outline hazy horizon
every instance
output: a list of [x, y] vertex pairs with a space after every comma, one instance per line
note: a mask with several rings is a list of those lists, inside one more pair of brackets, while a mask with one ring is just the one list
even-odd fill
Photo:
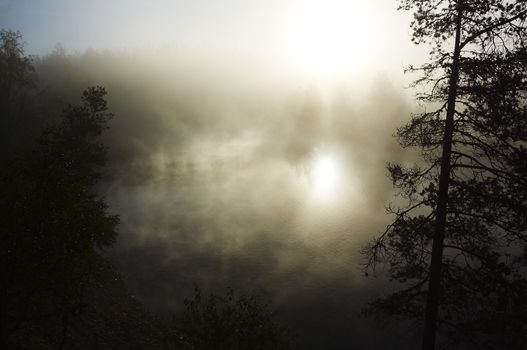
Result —
[[[403, 75], [403, 65], [424, 59], [423, 50], [412, 45], [408, 33], [408, 15], [396, 12], [396, 3], [390, 0], [324, 3], [332, 13], [317, 15], [321, 1], [278, 1], [262, 2], [233, 0], [224, 3], [167, 1], [153, 3], [54, 1], [0, 2], [0, 20], [3, 27], [23, 32], [27, 53], [39, 55], [35, 62], [40, 87], [48, 89], [63, 103], [75, 101], [86, 86], [103, 85], [108, 91], [108, 106], [115, 115], [104, 138], [110, 155], [100, 190], [109, 204], [112, 213], [121, 215], [118, 242], [107, 254], [123, 276], [129, 290], [153, 312], [162, 318], [181, 309], [195, 282], [207, 291], [224, 291], [227, 287], [265, 295], [287, 323], [297, 326], [303, 347], [347, 348], [350, 343], [365, 349], [393, 348], [394, 343], [404, 347], [415, 342], [396, 331], [380, 338], [371, 323], [357, 318], [358, 311], [373, 297], [393, 289], [381, 279], [367, 278], [361, 272], [359, 248], [385, 227], [390, 220], [383, 209], [395, 195], [385, 169], [386, 162], [409, 162], [415, 159], [413, 152], [399, 148], [393, 134], [418, 106], [410, 98], [416, 92], [404, 88], [414, 78]], [[317, 46], [289, 46], [292, 39], [300, 43], [314, 36]], [[326, 37], [317, 38], [310, 26], [327, 28]], [[340, 12], [335, 28], [328, 18]], [[357, 23], [347, 24], [347, 14]]]

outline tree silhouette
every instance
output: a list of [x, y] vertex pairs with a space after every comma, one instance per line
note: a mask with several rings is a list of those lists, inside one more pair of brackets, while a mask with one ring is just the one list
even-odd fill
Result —
[[19, 131], [25, 128], [22, 117], [28, 109], [29, 92], [34, 85], [35, 76], [31, 58], [27, 57], [24, 52], [24, 46], [22, 40], [22, 35], [18, 32], [1, 29], [0, 32], [0, 138], [2, 146], [0, 150], [0, 162], [12, 152], [13, 145], [20, 134]]
[[256, 297], [243, 295], [236, 297], [231, 289], [225, 297], [213, 294], [204, 298], [200, 289], [196, 286], [193, 298], [185, 299], [186, 308], [180, 317], [176, 319], [175, 332], [178, 342], [183, 349], [210, 350], [236, 349], [240, 350], [259, 349], [292, 349], [293, 336], [290, 330], [277, 324], [274, 318], [274, 314], [267, 309], [267, 305], [260, 302]]
[[92, 87], [83, 92], [81, 104], [68, 106], [63, 112], [59, 122], [52, 124], [43, 131], [36, 147], [32, 151], [15, 157], [2, 171], [0, 185], [0, 209], [2, 213], [0, 224], [0, 281], [1, 285], [0, 310], [0, 325], [2, 345], [7, 346], [10, 336], [28, 320], [51, 316], [62, 316], [64, 320], [68, 314], [78, 311], [83, 305], [82, 298], [84, 289], [92, 278], [98, 263], [98, 250], [111, 244], [115, 240], [118, 217], [107, 214], [107, 206], [104, 201], [94, 194], [93, 187], [100, 177], [99, 170], [105, 161], [106, 149], [98, 140], [110, 117], [104, 98], [106, 91], [101, 87]]
[[402, 290], [373, 302], [365, 312], [370, 315], [379, 313], [424, 321], [423, 349], [434, 349], [437, 329], [447, 334], [452, 345], [464, 341], [463, 347], [523, 348], [525, 344], [527, 315], [525, 270], [527, 246], [527, 156], [525, 147], [527, 127], [526, 89], [527, 75], [526, 25], [527, 5], [526, 1], [418, 0], [400, 0], [400, 9], [413, 11], [413, 40], [416, 44], [431, 43], [430, 62], [409, 69], [422, 75], [414, 84], [425, 87], [418, 99], [432, 109], [412, 116], [410, 122], [399, 129], [397, 135], [402, 146], [421, 148], [422, 161], [411, 168], [391, 163], [388, 168], [394, 184], [408, 205], [387, 210], [396, 216], [394, 222], [364, 249], [368, 269], [382, 262], [388, 265], [391, 279], [405, 284]]
[[33, 84], [32, 75], [34, 70], [29, 57], [25, 56], [21, 33], [2, 29], [0, 32], [0, 107], [2, 111], [12, 115], [19, 106], [19, 99], [25, 92], [27, 87]]

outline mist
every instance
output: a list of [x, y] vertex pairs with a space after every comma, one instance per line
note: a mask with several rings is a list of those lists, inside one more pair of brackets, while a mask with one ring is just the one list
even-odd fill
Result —
[[[109, 159], [99, 191], [110, 205], [110, 211], [121, 216], [118, 241], [106, 254], [122, 275], [129, 290], [155, 314], [167, 319], [182, 309], [182, 301], [197, 284], [207, 292], [223, 292], [229, 287], [264, 296], [278, 312], [281, 318], [298, 332], [301, 348], [393, 348], [395, 342], [406, 346], [414, 341], [394, 329], [391, 336], [375, 337], [379, 330], [357, 315], [370, 299], [389, 290], [383, 279], [366, 278], [361, 269], [360, 247], [390, 223], [383, 207], [393, 199], [392, 185], [386, 176], [385, 162], [404, 162], [414, 158], [412, 152], [398, 148], [393, 133], [412, 110], [408, 97], [381, 73], [373, 74], [367, 85], [351, 80], [328, 88], [281, 71], [278, 65], [262, 65], [264, 59], [230, 57], [183, 51], [173, 47], [130, 51], [88, 51], [71, 55], [59, 46], [53, 53], [35, 61], [39, 84], [52, 92], [59, 104], [74, 100], [86, 85], [103, 85], [108, 91], [108, 105], [115, 115], [105, 136]], [[312, 168], [315, 158], [329, 153], [338, 159], [341, 174], [336, 194], [329, 198], [319, 197], [313, 192]]]

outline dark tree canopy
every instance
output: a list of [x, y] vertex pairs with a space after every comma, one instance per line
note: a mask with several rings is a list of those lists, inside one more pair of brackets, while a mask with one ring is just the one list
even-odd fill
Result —
[[22, 39], [22, 35], [18, 32], [1, 29], [0, 32], [0, 143], [0, 162], [17, 148], [16, 143], [25, 136], [23, 132], [30, 128], [25, 117], [32, 112], [30, 106], [32, 90], [35, 85], [35, 76], [31, 58], [25, 55]]
[[0, 109], [4, 113], [9, 114], [2, 117], [6, 118], [9, 117], [13, 118], [17, 110], [23, 107], [19, 105], [20, 99], [26, 92], [26, 89], [33, 84], [33, 74], [34, 70], [29, 57], [25, 56], [21, 33], [0, 29]]
[[[10, 144], [4, 139], [0, 140], [2, 147], [11, 151], [0, 159], [0, 210], [2, 218], [0, 225], [0, 317], [1, 346], [7, 346], [10, 336], [27, 321], [44, 317], [64, 315], [82, 307], [83, 291], [93, 278], [95, 269], [99, 264], [99, 250], [112, 244], [115, 240], [118, 217], [107, 214], [107, 205], [93, 190], [100, 177], [100, 169], [105, 163], [106, 149], [98, 139], [112, 115], [108, 112], [105, 99], [106, 91], [101, 87], [92, 87], [83, 91], [80, 104], [70, 105], [58, 116], [47, 115], [48, 111], [41, 109], [39, 113], [45, 115], [49, 125], [42, 130], [38, 139], [29, 149]], [[13, 96], [22, 96], [31, 85], [26, 79], [32, 70], [30, 62], [23, 54], [18, 33], [1, 31], [0, 76], [12, 79], [8, 84], [2, 79], [2, 89], [10, 92], [11, 98], [2, 100], [2, 118], [12, 114], [6, 113], [17, 108], [22, 101]], [[17, 124], [11, 124], [8, 131], [20, 136]]]
[[97, 166], [103, 165], [106, 149], [95, 140], [104, 128], [109, 117], [103, 97], [105, 92], [101, 87], [87, 89], [83, 94], [82, 105], [69, 106], [64, 112], [62, 122], [45, 129], [33, 153], [17, 157], [2, 173], [0, 192], [3, 221], [0, 223], [1, 243], [2, 311], [2, 330], [4, 337], [12, 333], [27, 319], [57, 312], [56, 306], [77, 304], [81, 302], [83, 289], [90, 281], [98, 259], [98, 249], [108, 246], [115, 240], [118, 217], [107, 214], [107, 204], [93, 193], [93, 186], [98, 178]]
[[186, 308], [180, 317], [176, 319], [175, 335], [183, 349], [210, 350], [220, 350], [235, 349], [239, 350], [266, 349], [291, 349], [293, 345], [293, 337], [290, 330], [278, 324], [273, 313], [268, 310], [268, 305], [261, 303], [256, 297], [243, 295], [236, 297], [231, 289], [225, 296], [212, 294], [207, 297], [203, 296], [201, 290], [196, 287], [192, 299], [185, 299]]
[[[378, 264], [387, 264], [389, 277], [402, 285], [400, 291], [374, 301], [365, 312], [382, 318], [387, 316], [423, 321], [434, 278], [437, 277], [437, 322], [440, 344], [449, 348], [493, 348], [523, 349], [527, 343], [527, 188], [527, 1], [401, 0], [401, 9], [414, 12], [413, 41], [418, 44], [431, 44], [430, 63], [409, 69], [422, 75], [415, 84], [425, 88], [417, 97], [423, 104], [424, 112], [413, 115], [407, 124], [398, 129], [397, 136], [402, 147], [419, 147], [422, 158], [418, 164], [409, 168], [395, 163], [388, 166], [392, 182], [407, 205], [388, 208], [395, 219], [385, 232], [371, 242], [364, 250], [368, 269]], [[431, 264], [433, 254], [440, 258]], [[438, 236], [439, 228], [444, 232]]]

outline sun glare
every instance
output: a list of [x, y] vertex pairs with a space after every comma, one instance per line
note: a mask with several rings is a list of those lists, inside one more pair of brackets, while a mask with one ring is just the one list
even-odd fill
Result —
[[338, 164], [335, 158], [329, 155], [320, 155], [315, 158], [311, 167], [311, 179], [314, 192], [318, 195], [326, 196], [335, 194], [339, 183], [340, 173]]
[[372, 47], [368, 16], [358, 1], [342, 0], [310, 0], [302, 1], [298, 8], [293, 12], [286, 44], [289, 57], [304, 70], [311, 74], [323, 77], [331, 77], [339, 74], [356, 71], [362, 69], [364, 64], [368, 61]]

